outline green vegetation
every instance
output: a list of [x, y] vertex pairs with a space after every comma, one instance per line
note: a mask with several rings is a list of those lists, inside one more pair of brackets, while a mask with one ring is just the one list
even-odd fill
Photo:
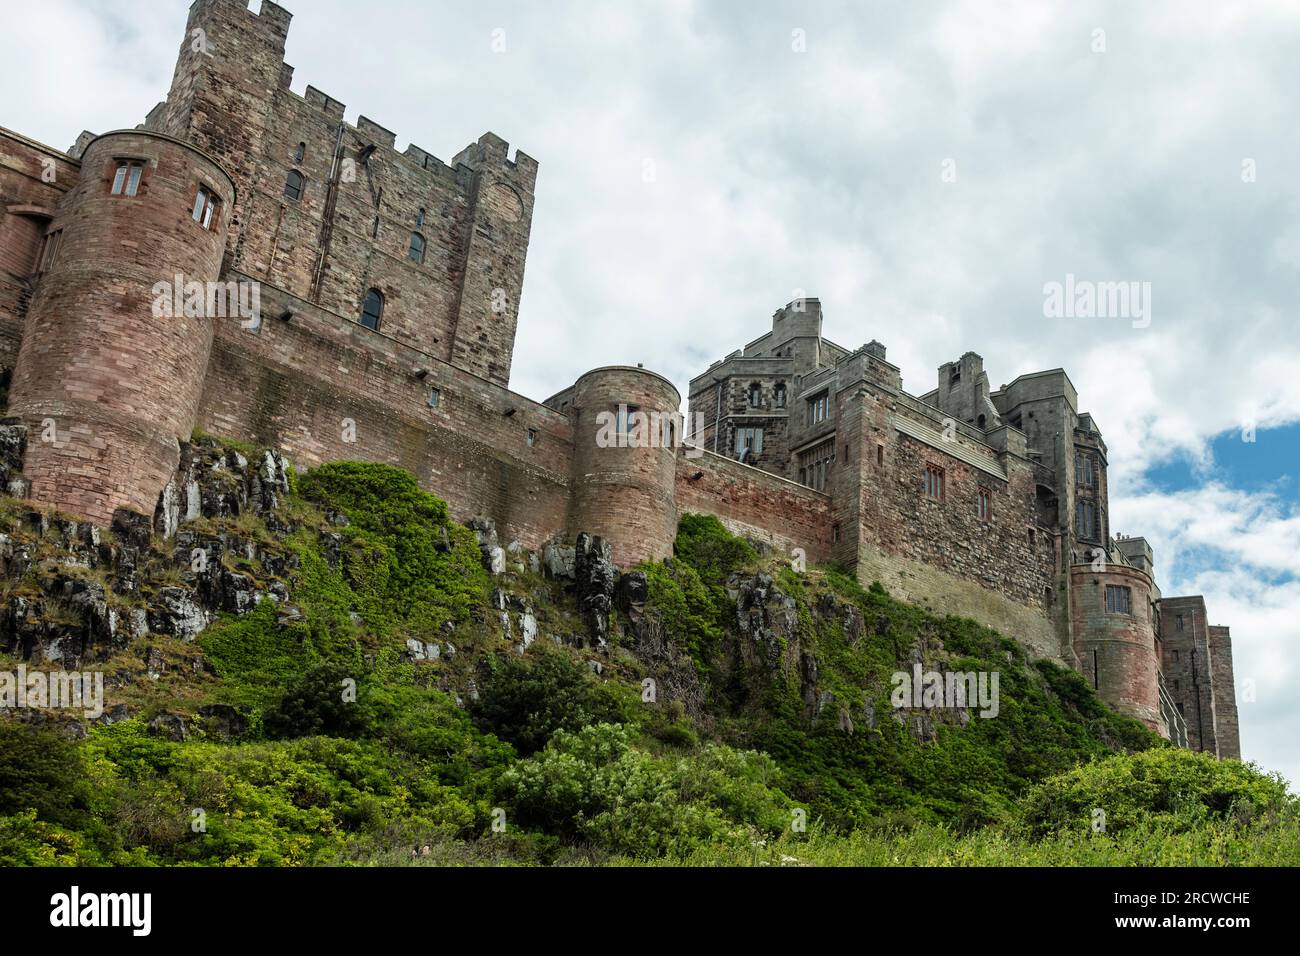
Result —
[[[1177, 751], [1103, 705], [1075, 672], [1043, 662], [1031, 663], [1017, 643], [967, 619], [934, 617], [834, 568], [797, 574], [730, 534], [714, 518], [684, 516], [672, 561], [645, 566], [652, 613], [693, 665], [701, 692], [690, 705], [641, 701], [648, 665], [627, 651], [629, 620], [614, 620], [613, 652], [598, 655], [549, 640], [579, 618], [572, 594], [535, 575], [508, 575], [495, 583], [528, 600], [545, 630], [525, 653], [504, 636], [473, 533], [451, 522], [445, 505], [396, 468], [340, 462], [298, 476], [286, 508], [291, 530], [275, 534], [246, 513], [226, 525], [281, 552], [292, 609], [267, 600], [244, 616], [222, 615], [197, 642], [213, 674], [170, 673], [150, 686], [139, 717], [91, 728], [84, 741], [12, 720], [0, 720], [0, 865], [557, 864], [835, 865], [1188, 864], [1300, 864], [1300, 812], [1280, 781], [1248, 765]], [[918, 655], [928, 669], [999, 672], [999, 711], [996, 720], [893, 712], [890, 677]], [[193, 712], [202, 702], [234, 705], [248, 720], [227, 742], [197, 730], [181, 743], [155, 736], [145, 726], [154, 712]], [[758, 574], [782, 618], [758, 639], [741, 631], [734, 593]], [[440, 648], [436, 660], [408, 660], [408, 641]]]

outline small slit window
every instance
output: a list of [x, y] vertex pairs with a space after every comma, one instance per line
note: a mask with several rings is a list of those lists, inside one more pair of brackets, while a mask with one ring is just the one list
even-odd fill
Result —
[[294, 155], [294, 163], [302, 163], [305, 157], [306, 146], [304, 142], [300, 142], [297, 146]]
[[976, 506], [977, 516], [983, 522], [988, 522], [991, 518], [991, 492], [987, 489], [982, 488], [978, 490]]
[[527, 428], [527, 443], [528, 447], [533, 447], [537, 444], [538, 438], [538, 433], [536, 429], [532, 428]]
[[426, 210], [423, 208], [419, 208], [416, 220], [416, 229], [424, 227], [426, 220]]
[[632, 437], [640, 424], [640, 410], [638, 405], [619, 405], [616, 411], [616, 427], [618, 436]]
[[305, 186], [305, 180], [302, 174], [297, 170], [291, 170], [286, 179], [284, 190], [284, 196], [289, 199], [295, 201], [299, 201], [302, 197]]
[[117, 165], [111, 189], [111, 194], [132, 197], [137, 195], [143, 172], [143, 162], [132, 160], [118, 160]]
[[775, 408], [786, 408], [786, 397], [787, 393], [786, 386], [782, 383], [778, 383], [774, 388], [773, 392], [774, 404]]
[[408, 252], [408, 257], [412, 262], [419, 263], [423, 262], [425, 247], [425, 238], [418, 232], [413, 232], [410, 238], [410, 242]]
[[437, 408], [440, 404], [440, 390], [435, 387], [430, 389], [428, 401], [429, 408]]
[[363, 305], [359, 323], [370, 329], [375, 330], [379, 329], [383, 311], [384, 303], [383, 295], [376, 288], [368, 290], [363, 301]]

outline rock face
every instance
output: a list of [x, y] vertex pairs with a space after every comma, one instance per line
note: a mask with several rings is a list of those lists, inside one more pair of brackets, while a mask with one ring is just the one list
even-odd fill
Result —
[[[36, 591], [13, 594], [0, 604], [0, 649], [32, 662], [72, 668], [102, 659], [148, 633], [170, 635], [191, 643], [220, 612], [243, 614], [252, 611], [264, 597], [290, 610], [287, 587], [277, 579], [298, 565], [295, 554], [232, 532], [200, 533], [186, 526], [197, 518], [234, 517], [250, 506], [273, 516], [288, 490], [287, 463], [278, 452], [265, 452], [252, 466], [243, 455], [209, 440], [183, 445], [178, 475], [163, 489], [153, 518], [124, 509], [114, 512], [110, 536], [93, 525], [31, 510], [23, 519], [31, 540], [22, 541], [0, 533], [0, 573], [12, 580], [31, 573]], [[162, 658], [156, 653], [147, 663], [147, 673], [156, 680], [163, 675]], [[152, 576], [169, 579], [142, 592], [142, 575], [147, 564]], [[19, 440], [0, 428], [0, 457]], [[34, 567], [37, 552], [46, 556]]]
[[631, 572], [620, 579], [616, 590], [617, 606], [629, 619], [632, 641], [631, 649], [640, 663], [650, 671], [650, 684], [643, 683], [643, 699], [652, 695], [653, 702], [668, 701], [680, 703], [686, 713], [698, 719], [705, 715], [705, 692], [693, 661], [668, 632], [658, 611], [647, 608], [648, 590], [645, 575], [640, 572]]
[[0, 489], [12, 497], [25, 498], [28, 493], [28, 485], [22, 474], [23, 456], [26, 446], [26, 427], [20, 424], [0, 424]]
[[506, 571], [506, 550], [500, 546], [498, 534], [494, 523], [490, 518], [476, 517], [469, 521], [467, 526], [475, 533], [483, 559], [484, 565], [492, 575], [500, 575]]
[[774, 674], [778, 672], [792, 673], [799, 662], [800, 646], [796, 602], [781, 591], [769, 574], [762, 573], [755, 575], [734, 575], [727, 583], [728, 594], [736, 603], [737, 625], [741, 638], [740, 655], [747, 666]]
[[578, 600], [594, 646], [603, 648], [608, 644], [609, 626], [609, 616], [618, 579], [618, 571], [613, 562], [609, 544], [601, 538], [581, 532], [577, 537], [575, 549], [575, 577]]

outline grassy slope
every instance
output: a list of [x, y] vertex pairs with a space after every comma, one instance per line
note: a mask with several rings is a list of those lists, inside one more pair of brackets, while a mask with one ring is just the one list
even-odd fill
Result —
[[[797, 641], [819, 661], [819, 683], [835, 701], [815, 720], [801, 696], [798, 673], [743, 665], [726, 585], [730, 572], [758, 570], [763, 560], [709, 519], [684, 518], [674, 563], [647, 568], [654, 608], [664, 615], [676, 643], [691, 654], [706, 689], [706, 709], [691, 722], [676, 709], [639, 704], [640, 663], [616, 649], [597, 681], [580, 659], [593, 656], [541, 640], [523, 656], [503, 640], [472, 534], [449, 521], [444, 503], [418, 489], [411, 477], [386, 466], [340, 463], [299, 479], [289, 508], [299, 527], [282, 545], [300, 559], [288, 582], [303, 617], [281, 624], [272, 605], [215, 623], [198, 642], [216, 676], [194, 677], [180, 668], [162, 682], [138, 680], [128, 692], [144, 714], [224, 701], [245, 707], [253, 717], [249, 738], [234, 744], [198, 739], [176, 744], [147, 735], [141, 719], [95, 729], [79, 744], [0, 720], [0, 863], [121, 862], [260, 864], [410, 861], [412, 845], [430, 847], [422, 862], [565, 863], [679, 860], [733, 864], [1156, 863], [1297, 862], [1295, 813], [1277, 782], [1231, 762], [1239, 780], [1207, 777], [1204, 758], [1160, 748], [1146, 729], [1107, 710], [1071, 671], [1028, 663], [1017, 644], [968, 620], [932, 617], [838, 573], [768, 568], [798, 607]], [[889, 715], [888, 678], [917, 646], [928, 666], [1001, 672], [1001, 713], [997, 719], [937, 725], [935, 740], [921, 744]], [[572, 601], [526, 573], [506, 583], [533, 601], [545, 635], [577, 626]], [[436, 664], [402, 662], [405, 640], [442, 641], [450, 632], [457, 651]], [[826, 595], [861, 614], [863, 636], [851, 641], [839, 616], [817, 611]], [[341, 532], [343, 561], [336, 571], [325, 558], [319, 531]], [[1108, 834], [1091, 833], [1096, 802], [1114, 808]], [[138, 646], [105, 667], [138, 668]], [[841, 706], [854, 716], [853, 735], [835, 726]], [[259, 538], [269, 533], [245, 515], [240, 529]], [[327, 524], [326, 512], [347, 514], [347, 528]], [[338, 693], [344, 681], [356, 682], [355, 702]], [[877, 716], [872, 728], [861, 707], [869, 699]]]

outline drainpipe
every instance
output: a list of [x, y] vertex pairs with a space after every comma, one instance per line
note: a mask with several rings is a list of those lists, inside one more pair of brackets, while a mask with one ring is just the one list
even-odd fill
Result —
[[345, 123], [341, 122], [338, 127], [323, 219], [320, 247], [314, 272], [311, 290], [311, 300], [319, 303], [320, 284], [326, 258], [331, 245], [341, 165], [341, 154]]

